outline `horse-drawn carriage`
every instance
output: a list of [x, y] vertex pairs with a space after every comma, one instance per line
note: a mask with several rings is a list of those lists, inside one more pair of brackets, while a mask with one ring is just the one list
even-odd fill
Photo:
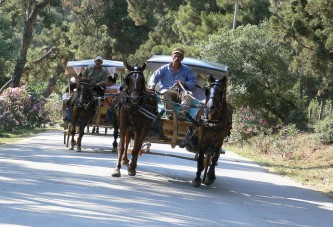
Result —
[[[196, 177], [193, 182], [193, 186], [198, 187], [203, 183], [210, 186], [215, 180], [215, 167], [220, 156], [222, 145], [225, 139], [230, 133], [232, 125], [232, 109], [230, 104], [226, 101], [227, 87], [226, 66], [190, 58], [184, 58], [183, 63], [189, 66], [197, 75], [197, 91], [192, 90], [194, 103], [186, 114], [187, 119], [180, 121], [178, 114], [181, 108], [180, 104], [174, 104], [173, 115], [172, 119], [166, 118], [165, 101], [159, 92], [147, 90], [145, 78], [143, 72], [147, 65], [133, 67], [126, 64], [127, 69], [130, 71], [125, 78], [126, 87], [118, 97], [118, 108], [116, 109], [120, 131], [120, 140], [118, 152], [118, 160], [112, 176], [117, 177], [121, 176], [120, 172], [121, 164], [127, 165], [128, 175], [136, 176], [137, 159], [144, 141], [162, 143], [170, 143], [173, 148], [177, 145], [184, 147], [188, 150], [196, 153], [197, 167]], [[147, 61], [148, 68], [152, 71], [163, 65], [171, 62], [171, 56], [154, 56]], [[131, 139], [133, 140], [133, 147], [131, 151], [131, 161], [128, 160], [127, 153], [128, 144]], [[203, 180], [201, 180], [201, 174], [204, 170]]]
[[[215, 181], [215, 167], [221, 152], [222, 145], [224, 140], [230, 133], [232, 122], [232, 110], [230, 104], [226, 101], [227, 79], [226, 75], [227, 67], [223, 65], [190, 58], [183, 59], [183, 63], [191, 67], [197, 76], [197, 85], [196, 90], [192, 90], [194, 103], [186, 114], [187, 119], [180, 121], [178, 117], [178, 113], [181, 108], [180, 104], [175, 104], [172, 119], [165, 118], [165, 104], [161, 94], [153, 89], [153, 91], [146, 88], [147, 83], [144, 75], [144, 71], [147, 67], [151, 72], [162, 65], [171, 62], [171, 56], [153, 56], [142, 66], [131, 66], [126, 63], [126, 67], [129, 71], [124, 78], [123, 90], [117, 95], [112, 105], [112, 113], [114, 132], [114, 149], [118, 146], [117, 140], [119, 131], [120, 140], [118, 150], [118, 159], [115, 170], [112, 175], [114, 177], [121, 177], [120, 170], [122, 164], [127, 165], [128, 174], [133, 176], [136, 175], [136, 171], [138, 156], [145, 142], [169, 143], [174, 149], [177, 145], [190, 151], [196, 153], [197, 167], [196, 177], [193, 182], [194, 187], [199, 187], [203, 181], [207, 186]], [[81, 112], [77, 116], [83, 116], [89, 113], [89, 103], [74, 103]], [[78, 87], [78, 95], [81, 100], [85, 100], [87, 87], [85, 81], [82, 81]], [[131, 140], [133, 141], [131, 149], [131, 162], [127, 157], [127, 150]], [[70, 132], [72, 136], [71, 146], [73, 149], [75, 129], [71, 127]], [[83, 132], [81, 128], [77, 142], [80, 149]], [[200, 176], [204, 169], [204, 176], [202, 181]], [[72, 120], [72, 124], [75, 126], [77, 120]], [[88, 107], [82, 108], [85, 104]]]
[[[96, 107], [96, 111], [90, 122], [87, 125], [87, 131], [89, 134], [89, 127], [93, 127], [92, 132], [99, 133], [99, 128], [102, 127], [105, 129], [105, 134], [107, 134], [108, 129], [112, 128], [112, 125], [108, 112], [110, 108], [110, 105], [115, 96], [119, 95], [120, 89], [121, 84], [114, 84], [110, 87], [107, 83], [104, 93], [104, 95], [96, 97], [97, 104]], [[95, 64], [93, 59], [89, 59], [87, 60], [69, 61], [65, 70], [65, 73], [68, 77], [68, 87], [70, 87], [70, 83], [72, 83], [75, 81], [70, 81], [70, 76], [76, 76], [81, 74], [89, 67]], [[69, 124], [71, 121], [70, 108], [68, 108], [68, 102], [71, 96], [72, 91], [68, 88], [68, 92], [64, 94], [63, 99], [63, 110], [64, 128], [64, 144], [68, 145], [69, 137], [67, 137], [68, 134]], [[125, 69], [123, 62], [107, 60], [103, 60], [102, 67], [109, 71], [110, 76], [115, 76], [116, 73], [120, 73], [123, 74]]]

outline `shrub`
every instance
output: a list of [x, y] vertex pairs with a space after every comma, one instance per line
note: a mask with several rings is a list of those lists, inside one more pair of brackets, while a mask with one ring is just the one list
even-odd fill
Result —
[[62, 116], [61, 109], [61, 102], [60, 97], [56, 96], [52, 96], [48, 100], [39, 95], [33, 93], [29, 94], [25, 87], [18, 87], [16, 88], [8, 88], [4, 93], [3, 97], [0, 101], [0, 131], [9, 131], [13, 132], [21, 127], [40, 127], [44, 126], [47, 122], [60, 122], [61, 116]]
[[259, 132], [259, 134], [251, 140], [251, 145], [254, 149], [255, 151], [259, 151], [260, 153], [267, 154], [271, 153], [272, 148], [272, 144], [274, 139], [272, 136], [272, 129], [266, 129], [264, 130]]
[[289, 124], [289, 125], [281, 127], [277, 133], [273, 135], [272, 150], [275, 154], [280, 155], [283, 157], [290, 157], [298, 147], [297, 143], [295, 139], [299, 131], [296, 126], [295, 124]]
[[262, 130], [268, 126], [267, 122], [263, 119], [261, 118], [248, 107], [240, 107], [233, 115], [233, 127], [231, 135], [229, 142], [231, 143], [235, 143], [240, 142], [242, 145], [244, 142], [248, 142], [249, 138], [250, 138], [256, 135]]
[[272, 129], [266, 129], [262, 131], [256, 136], [251, 139], [251, 145], [255, 150], [259, 152], [276, 156], [286, 157], [290, 157], [297, 148], [298, 146], [295, 140], [296, 135], [297, 137], [298, 130], [295, 124], [291, 124], [286, 126], [279, 126], [278, 132], [274, 133]]
[[15, 131], [18, 127], [23, 126], [25, 126], [27, 121], [27, 112], [29, 111], [30, 105], [31, 99], [30, 101], [30, 96], [24, 87], [19, 87], [15, 88], [8, 88], [4, 93], [4, 100], [2, 100], [2, 105], [6, 106], [4, 107], [1, 112], [2, 116], [2, 121], [4, 124], [0, 126], [3, 130], [10, 131]]
[[323, 120], [318, 122], [315, 126], [315, 130], [317, 138], [321, 143], [325, 144], [329, 144], [333, 143], [333, 114], [329, 114], [331, 115], [326, 116]]
[[59, 123], [63, 121], [62, 102], [62, 100], [60, 96], [56, 94], [51, 94], [49, 98], [48, 98], [44, 108], [46, 115], [47, 113], [46, 118], [49, 119], [50, 122], [55, 123]]

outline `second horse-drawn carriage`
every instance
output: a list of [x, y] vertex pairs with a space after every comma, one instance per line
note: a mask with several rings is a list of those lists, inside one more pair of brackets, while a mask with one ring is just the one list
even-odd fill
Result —
[[[196, 73], [197, 79], [197, 83], [196, 88], [192, 91], [193, 95], [194, 103], [186, 114], [187, 118], [180, 120], [178, 114], [181, 108], [180, 104], [174, 104], [173, 116], [172, 119], [167, 118], [165, 112], [165, 104], [161, 94], [157, 91], [151, 91], [147, 89], [146, 79], [143, 71], [147, 68], [151, 72], [164, 64], [171, 63], [171, 56], [166, 56], [156, 55], [151, 58], [142, 66], [131, 66], [126, 63], [126, 67], [129, 71], [124, 78], [124, 88], [121, 93], [117, 94], [111, 107], [112, 111], [113, 124], [115, 140], [112, 147], [116, 148], [118, 144], [117, 142], [118, 132], [120, 133], [120, 141], [118, 151], [118, 161], [114, 172], [111, 176], [118, 177], [122, 174], [120, 174], [121, 163], [127, 165], [128, 175], [136, 175], [136, 171], [138, 156], [145, 141], [149, 152], [149, 143], [165, 143], [170, 144], [173, 149], [178, 146], [196, 154], [197, 166], [198, 169], [193, 184], [197, 188], [203, 182], [208, 185], [213, 183], [215, 179], [215, 167], [221, 152], [222, 145], [224, 140], [230, 133], [232, 121], [232, 113], [231, 106], [226, 102], [227, 79], [226, 75], [227, 67], [221, 64], [213, 63], [191, 58], [184, 58], [183, 63], [189, 66]], [[131, 154], [131, 162], [127, 158], [127, 149], [132, 139]], [[84, 86], [80, 84], [81, 88], [80, 95], [84, 96]], [[203, 180], [199, 177], [204, 170], [204, 175]], [[76, 133], [72, 130], [73, 137]]]
[[[104, 128], [106, 135], [108, 130], [112, 128], [112, 120], [108, 117], [110, 116], [109, 111], [111, 102], [119, 93], [121, 84], [117, 83], [113, 83], [111, 84], [107, 84], [102, 96], [96, 96], [96, 104], [95, 113], [91, 119], [86, 126], [87, 131], [89, 134], [89, 127], [92, 127], [92, 132], [98, 134], [100, 127]], [[75, 83], [74, 77], [81, 75], [87, 68], [94, 65], [94, 59], [88, 59], [86, 60], [81, 60], [69, 61], [66, 68], [65, 73], [68, 78], [68, 86], [69, 88], [71, 83]], [[71, 120], [71, 115], [69, 105], [69, 100], [73, 92], [70, 88], [64, 95], [63, 98], [63, 110], [64, 128], [64, 143], [68, 146], [69, 141], [68, 132]], [[123, 62], [117, 61], [107, 60], [103, 60], [102, 67], [109, 72], [110, 76], [116, 80], [117, 73], [121, 75], [125, 72], [125, 68]]]

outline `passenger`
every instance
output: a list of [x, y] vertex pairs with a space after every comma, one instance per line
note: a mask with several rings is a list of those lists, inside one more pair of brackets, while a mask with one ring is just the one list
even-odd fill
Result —
[[163, 96], [164, 101], [166, 106], [166, 113], [168, 118], [170, 119], [174, 118], [172, 112], [174, 108], [174, 103], [180, 103], [182, 106], [182, 111], [178, 115], [178, 120], [185, 120], [186, 118], [185, 112], [187, 112], [193, 103], [193, 98], [191, 90], [193, 89], [196, 83], [196, 77], [193, 71], [187, 66], [181, 63], [184, 58], [184, 50], [180, 48], [175, 48], [172, 52], [172, 62], [168, 64], [162, 66], [154, 72], [152, 76], [148, 85], [150, 89], [155, 90], [156, 85], [159, 81], [161, 84], [160, 91]]
[[77, 87], [77, 86], [82, 78], [82, 74], [80, 72], [80, 74], [76, 76], [71, 78], [69, 86], [67, 87], [65, 92], [67, 93], [70, 92], [72, 94], [75, 90]]

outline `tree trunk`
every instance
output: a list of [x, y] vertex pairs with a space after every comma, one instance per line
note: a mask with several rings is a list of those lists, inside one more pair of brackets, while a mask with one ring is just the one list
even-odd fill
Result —
[[33, 30], [38, 14], [52, 1], [50, 0], [45, 0], [35, 5], [30, 12], [27, 8], [26, 11], [26, 19], [24, 25], [22, 43], [22, 45], [19, 58], [18, 59], [15, 66], [12, 80], [13, 84], [13, 87], [18, 87], [20, 83], [21, 77], [26, 63], [26, 59], [28, 51], [29, 48], [33, 37]]
[[44, 98], [48, 98], [52, 93], [54, 91], [56, 91], [56, 79], [52, 77], [50, 78], [49, 79], [47, 88], [43, 91], [43, 94], [42, 94]]

